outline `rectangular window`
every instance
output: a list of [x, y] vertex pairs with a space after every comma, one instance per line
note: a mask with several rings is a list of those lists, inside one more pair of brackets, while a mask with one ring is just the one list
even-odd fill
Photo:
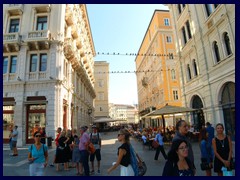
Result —
[[37, 31], [42, 30], [47, 30], [47, 16], [43, 16], [45, 17], [37, 17], [37, 30], [36, 28]]
[[184, 46], [187, 42], [187, 39], [185, 29], [185, 27], [182, 27], [182, 31]]
[[11, 57], [10, 68], [10, 73], [16, 73], [17, 57], [18, 56], [13, 56]]
[[41, 54], [40, 57], [40, 64], [39, 71], [46, 71], [47, 67], [47, 54]]
[[166, 36], [166, 39], [168, 43], [171, 43], [172, 41], [172, 37], [170, 36]]
[[173, 54], [174, 53], [169, 53], [169, 59], [174, 59]]
[[11, 19], [10, 22], [9, 33], [12, 33], [20, 31], [19, 30], [19, 19]]
[[104, 83], [103, 84], [103, 80], [99, 80], [98, 82], [98, 86], [101, 87], [103, 87]]
[[8, 57], [3, 57], [3, 74], [7, 73], [8, 71]]
[[189, 39], [193, 38], [192, 37], [192, 35], [189, 21], [187, 21], [186, 24], [188, 35]]
[[38, 58], [36, 54], [32, 54], [34, 55], [31, 55], [30, 64], [30, 72], [36, 72], [37, 70], [37, 62]]
[[168, 18], [165, 18], [164, 21], [164, 25], [166, 26], [170, 26], [170, 23]]
[[208, 18], [213, 11], [213, 7], [212, 4], [205, 4], [205, 7]]
[[171, 76], [172, 80], [176, 80], [176, 73], [174, 69], [172, 69], [171, 72]]
[[177, 90], [173, 90], [173, 94], [174, 100], [178, 100], [178, 91]]

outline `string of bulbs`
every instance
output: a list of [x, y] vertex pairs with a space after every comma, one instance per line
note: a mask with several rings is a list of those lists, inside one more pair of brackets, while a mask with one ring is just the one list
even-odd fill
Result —
[[159, 70], [147, 70], [143, 71], [145, 70], [141, 71], [115, 71], [101, 72], [95, 72], [95, 74], [105, 74], [108, 73], [106, 74], [120, 73], [118, 74], [123, 73], [142, 73], [155, 72], [166, 71], [170, 71], [170, 69], [166, 70], [161, 70], [163, 69]]
[[[162, 57], [171, 57], [173, 60], [173, 57], [176, 56], [172, 54], [174, 53], [164, 54], [153, 54], [147, 53], [149, 54], [145, 53], [144, 54], [142, 53], [117, 53], [115, 52], [111, 53], [107, 52], [109, 53], [101, 52], [97, 52], [96, 55], [111, 55], [115, 56], [113, 55], [126, 56], [149, 56], [153, 57], [151, 56]], [[91, 52], [85, 52], [85, 54], [94, 54]]]

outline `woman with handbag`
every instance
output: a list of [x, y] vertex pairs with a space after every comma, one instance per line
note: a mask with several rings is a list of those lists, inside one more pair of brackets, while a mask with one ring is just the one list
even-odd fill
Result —
[[188, 145], [187, 141], [180, 139], [178, 139], [174, 141], [173, 140], [172, 145], [170, 150], [168, 153], [168, 159], [165, 164], [163, 171], [162, 176], [194, 176], [194, 172], [195, 170], [192, 162], [188, 157]]
[[112, 171], [116, 169], [119, 165], [121, 166], [120, 175], [121, 176], [134, 176], [134, 172], [132, 167], [131, 164], [130, 144], [130, 133], [125, 129], [121, 129], [119, 134], [118, 135], [118, 139], [122, 144], [118, 149], [118, 158], [116, 163], [114, 163], [112, 167], [107, 170], [108, 174]]
[[206, 171], [206, 176], [211, 176], [211, 170], [213, 166], [212, 161], [213, 163], [213, 154], [212, 147], [207, 145], [207, 142], [208, 134], [205, 128], [202, 128], [200, 132], [199, 136], [201, 155], [201, 169]]
[[161, 133], [161, 131], [159, 128], [158, 133], [155, 138], [154, 141], [158, 142], [159, 145], [158, 146], [156, 149], [156, 151], [155, 155], [154, 160], [158, 160], [158, 157], [160, 153], [160, 150], [162, 154], [165, 159], [166, 160], [167, 160], [167, 156], [165, 152], [164, 147], [163, 137]]
[[215, 171], [218, 175], [219, 176], [223, 176], [222, 167], [227, 167], [225, 168], [230, 169], [230, 162], [232, 158], [232, 142], [229, 136], [226, 136], [224, 133], [224, 128], [223, 124], [219, 123], [216, 126], [216, 132], [217, 132], [216, 136], [212, 141], [212, 143], [214, 151], [215, 158], [214, 159], [214, 173]]

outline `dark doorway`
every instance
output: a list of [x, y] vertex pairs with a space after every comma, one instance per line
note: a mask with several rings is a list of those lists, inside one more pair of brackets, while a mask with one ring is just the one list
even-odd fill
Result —
[[192, 108], [197, 110], [195, 111], [193, 111], [193, 115], [194, 129], [198, 131], [200, 131], [203, 125], [204, 127], [205, 123], [205, 120], [202, 108], [203, 108], [203, 104], [202, 101], [199, 96], [195, 95], [193, 98], [192, 104]]

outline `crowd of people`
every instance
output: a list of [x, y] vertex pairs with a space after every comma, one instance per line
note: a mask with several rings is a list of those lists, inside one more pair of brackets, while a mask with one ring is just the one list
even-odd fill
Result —
[[[131, 166], [130, 145], [130, 136], [140, 139], [145, 144], [150, 138], [158, 144], [154, 158], [157, 162], [160, 152], [161, 152], [165, 160], [166, 160], [162, 174], [164, 176], [192, 176], [196, 175], [196, 168], [194, 160], [194, 153], [192, 147], [192, 142], [189, 136], [189, 126], [185, 120], [181, 120], [177, 122], [175, 127], [171, 129], [167, 128], [165, 132], [171, 136], [170, 150], [166, 153], [164, 147], [164, 139], [165, 135], [162, 128], [153, 129], [149, 128], [135, 130], [123, 128], [119, 130], [118, 139], [121, 144], [117, 151], [117, 160], [107, 171], [109, 174], [119, 166], [121, 167], [120, 172], [120, 176], [134, 176], [133, 166]], [[49, 166], [56, 167], [56, 171], [60, 171], [63, 164], [64, 171], [69, 171], [70, 166], [76, 168], [76, 175], [83, 175], [88, 176], [95, 173], [95, 169], [94, 160], [97, 159], [97, 173], [100, 174], [101, 148], [101, 135], [98, 131], [96, 126], [93, 124], [91, 133], [89, 133], [87, 125], [79, 128], [79, 132], [77, 129], [70, 130], [66, 130], [59, 127], [57, 130], [57, 135], [55, 139], [56, 149], [54, 158]], [[214, 128], [208, 121], [205, 126], [199, 131], [199, 146], [201, 154], [201, 163], [207, 164], [207, 168], [203, 170], [206, 172], [206, 176], [212, 176], [212, 169], [219, 176], [223, 176], [222, 166], [231, 171], [231, 163], [233, 151], [231, 138], [224, 133], [224, 128], [223, 124], [219, 123]], [[44, 169], [48, 164], [48, 148], [46, 144], [46, 133], [44, 128], [42, 129], [38, 129], [33, 135], [34, 139], [34, 143], [29, 147], [28, 152], [29, 168], [30, 176], [40, 176], [44, 175]], [[16, 125], [10, 132], [10, 147], [13, 151], [13, 156], [17, 156], [18, 152], [16, 146], [18, 133]], [[88, 147], [90, 142], [93, 144], [95, 149], [94, 153], [90, 154]]]

